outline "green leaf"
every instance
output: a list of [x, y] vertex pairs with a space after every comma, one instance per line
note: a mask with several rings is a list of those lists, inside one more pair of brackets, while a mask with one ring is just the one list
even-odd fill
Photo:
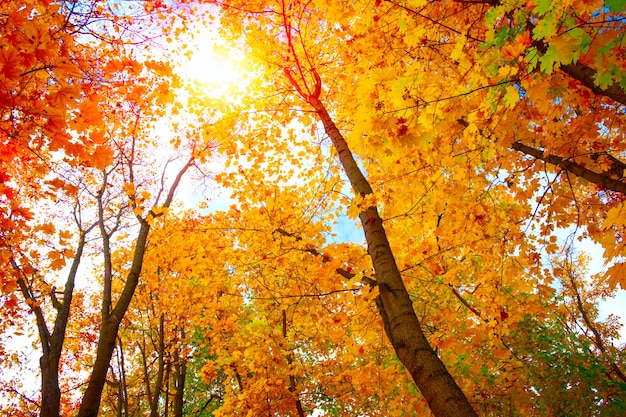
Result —
[[595, 84], [601, 88], [605, 89], [613, 83], [613, 77], [611, 73], [607, 72], [599, 72], [595, 74], [594, 79]]
[[485, 15], [485, 20], [487, 27], [491, 27], [494, 26], [498, 19], [504, 15], [504, 10], [506, 9], [502, 6], [496, 6], [498, 7], [493, 7], [489, 9]]
[[553, 72], [554, 66], [558, 61], [558, 51], [551, 45], [548, 49], [544, 54], [544, 55], [539, 58], [541, 72], [545, 74], [550, 74]]
[[548, 96], [554, 99], [562, 97], [566, 93], [567, 89], [564, 87], [552, 87], [547, 91]]
[[591, 38], [587, 32], [580, 28], [574, 28], [568, 32], [568, 35], [576, 40], [579, 45], [580, 49], [578, 55], [582, 53], [586, 53], [591, 45]]
[[607, 8], [608, 7], [610, 11], [617, 12], [621, 12], [625, 10], [626, 8], [626, 0], [605, 0], [605, 4]]
[[406, 21], [404, 19], [400, 19], [398, 22], [398, 26], [401, 32], [406, 33], [407, 29], [408, 29], [408, 25]]
[[505, 40], [509, 38], [509, 29], [504, 27], [501, 27], [496, 33], [494, 37], [494, 41], [495, 45], [496, 48], [500, 48], [503, 44]]
[[525, 55], [525, 59], [528, 63], [529, 65], [528, 69], [529, 71], [533, 71], [536, 67], [539, 61], [539, 52], [535, 46], [528, 48]]
[[615, 40], [611, 40], [611, 41], [605, 44], [605, 45], [598, 49], [598, 56], [605, 55], [611, 53], [611, 49], [615, 46]]
[[623, 72], [621, 71], [617, 74], [616, 79], [616, 80], [620, 86], [624, 89], [626, 89], [626, 74]]
[[419, 391], [418, 391], [416, 386], [412, 383], [410, 383], [406, 385], [407, 391], [412, 394], [416, 397], [420, 395]]
[[538, 40], [547, 38], [550, 35], [554, 33], [555, 27], [555, 22], [553, 14], [548, 14], [539, 20], [537, 24], [533, 30], [533, 39]]
[[536, 6], [533, 11], [539, 15], [539, 16], [543, 16], [544, 14], [552, 9], [552, 0], [537, 0], [535, 4], [536, 4]]

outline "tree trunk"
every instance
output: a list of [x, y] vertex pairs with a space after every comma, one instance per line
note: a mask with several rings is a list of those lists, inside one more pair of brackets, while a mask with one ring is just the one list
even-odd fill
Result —
[[[170, 404], [169, 395], [170, 395], [169, 388], [169, 384], [165, 384], [164, 397], [164, 410], [163, 417], [168, 417], [169, 415], [169, 402]], [[167, 381], [169, 381], [171, 369], [171, 360], [168, 360], [166, 365], [164, 379]]]
[[60, 414], [60, 405], [61, 395], [58, 380], [58, 372], [59, 360], [57, 355], [45, 354], [40, 358], [40, 364], [42, 383], [40, 417], [58, 417]]
[[150, 417], [159, 417], [159, 401], [162, 389], [163, 381], [163, 377], [165, 369], [165, 346], [164, 323], [164, 317], [162, 314], [159, 321], [158, 348], [158, 367], [156, 381], [154, 387], [153, 396], [150, 400]]
[[100, 336], [98, 343], [96, 358], [87, 388], [83, 397], [79, 411], [78, 417], [94, 417], [98, 415], [102, 391], [105, 383], [109, 365], [116, 343], [120, 322], [126, 311], [138, 284], [150, 226], [147, 222], [143, 221], [138, 235], [133, 262], [122, 293], [115, 307], [106, 321], [101, 324]]
[[121, 401], [120, 414], [125, 416], [129, 416], [128, 388], [126, 377], [125, 365], [124, 352], [121, 337], [118, 337], [119, 355], [120, 383], [119, 394], [118, 394]]
[[[467, 398], [451, 376], [443, 363], [431, 347], [422, 330], [390, 247], [382, 221], [375, 206], [364, 207], [359, 216], [364, 230], [369, 254], [372, 260], [379, 291], [377, 304], [384, 323], [385, 331], [400, 360], [409, 372], [436, 417], [466, 417], [477, 416]], [[304, 97], [315, 110], [323, 123], [326, 133], [330, 138], [337, 152], [343, 168], [348, 177], [356, 196], [372, 195], [372, 188], [354, 159], [348, 145], [324, 106], [319, 99], [320, 86], [316, 86], [316, 95]]]
[[[187, 359], [179, 354], [179, 349], [174, 350], [174, 382], [175, 392], [173, 400], [173, 413], [174, 417], [183, 417], [184, 403], [184, 393], [186, 377], [186, 369]], [[183, 334], [182, 339], [184, 339], [184, 331]]]
[[152, 397], [151, 383], [150, 380], [146, 350], [147, 345], [145, 335], [145, 329], [142, 333], [142, 343], [137, 343], [140, 353], [142, 363], [141, 363], [143, 370], [144, 383], [146, 396], [149, 402]]
[[31, 302], [36, 319], [42, 351], [42, 355], [40, 359], [41, 381], [41, 402], [40, 417], [58, 417], [60, 413], [61, 392], [59, 386], [59, 367], [63, 344], [69, 317], [76, 277], [84, 248], [86, 236], [88, 231], [81, 231], [72, 264], [65, 285], [62, 302], [57, 299], [54, 287], [50, 295], [53, 306], [57, 311], [52, 334], [50, 334], [42, 309], [37, 304], [37, 299], [31, 292], [27, 283], [26, 276], [15, 259], [11, 259], [11, 264], [18, 274], [17, 282], [24, 299]]
[[[289, 391], [294, 395], [295, 399], [295, 405], [298, 417], [305, 417], [305, 412], [299, 395], [297, 391], [297, 382], [295, 376], [290, 374], [289, 377]], [[286, 311], [284, 308], [282, 311], [282, 335], [284, 340], [288, 339], [287, 338], [287, 320]], [[288, 367], [291, 367], [293, 360], [293, 353], [289, 352], [286, 357]]]

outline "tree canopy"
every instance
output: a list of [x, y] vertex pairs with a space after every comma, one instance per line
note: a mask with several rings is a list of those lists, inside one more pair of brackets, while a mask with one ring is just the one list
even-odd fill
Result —
[[[622, 325], [626, 310], [600, 315], [601, 306], [625, 289], [626, 101], [625, 6], [622, 0], [388, 0], [260, 0], [119, 2], [35, 0], [0, 4], [0, 284], [1, 408], [16, 415], [139, 416], [472, 416], [625, 415], [626, 371]], [[184, 77], [183, 66], [192, 54], [203, 54], [201, 30], [217, 33], [222, 47], [244, 54], [242, 74], [227, 88]]]

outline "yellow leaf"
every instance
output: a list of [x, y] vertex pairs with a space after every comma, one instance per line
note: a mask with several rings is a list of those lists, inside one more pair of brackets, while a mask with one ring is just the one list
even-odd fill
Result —
[[504, 102], [506, 106], [510, 108], [514, 107], [517, 102], [519, 99], [519, 93], [516, 87], [514, 86], [507, 86], [505, 90], [506, 92], [504, 96]]
[[618, 205], [620, 206], [613, 207], [609, 210], [602, 224], [603, 230], [607, 230], [612, 227], [618, 225], [624, 225], [625, 220], [622, 214], [623, 210], [623, 205]]
[[123, 188], [124, 193], [128, 196], [133, 196], [131, 195], [135, 194], [135, 188], [133, 183], [125, 183], [122, 188]]

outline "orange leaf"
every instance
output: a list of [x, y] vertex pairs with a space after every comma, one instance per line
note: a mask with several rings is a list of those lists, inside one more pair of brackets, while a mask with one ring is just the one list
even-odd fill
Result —
[[87, 162], [89, 166], [99, 169], [103, 169], [113, 161], [114, 154], [112, 150], [108, 146], [102, 145], [98, 145], [88, 161]]

